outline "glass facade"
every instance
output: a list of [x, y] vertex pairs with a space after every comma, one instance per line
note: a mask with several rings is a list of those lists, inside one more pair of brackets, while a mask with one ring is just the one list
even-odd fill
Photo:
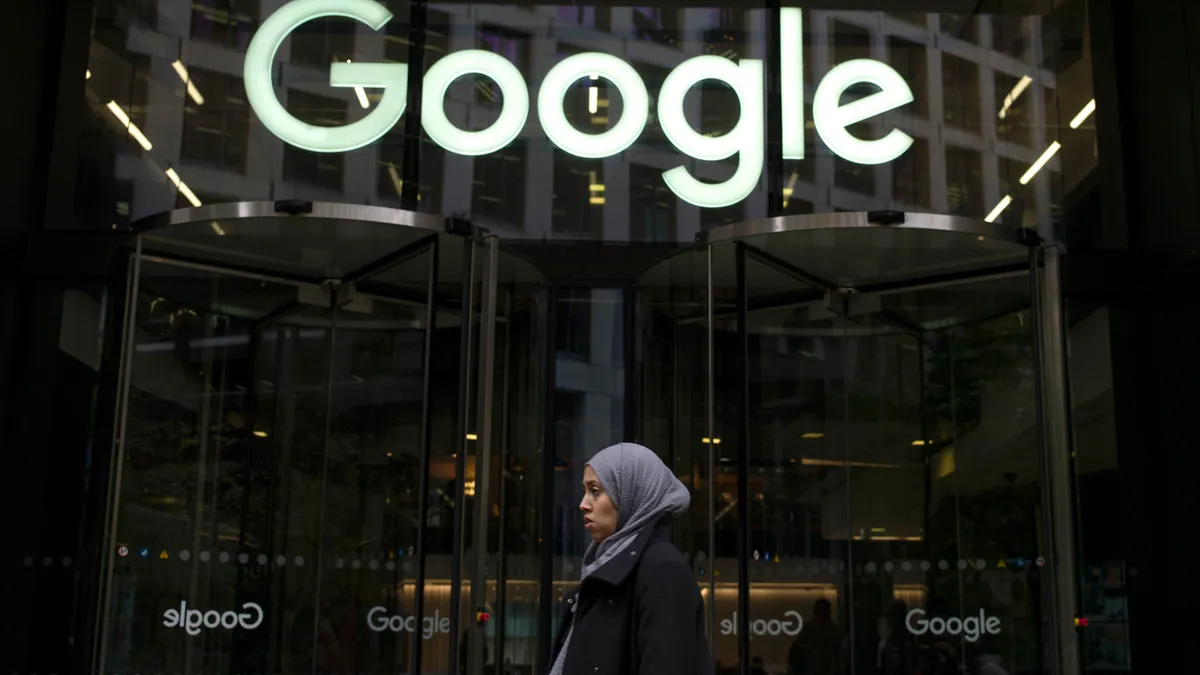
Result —
[[[1122, 315], [1112, 300], [1060, 289], [1057, 248], [1122, 249], [1122, 238], [1103, 237], [1096, 205], [1100, 164], [1091, 9], [1085, 1], [976, 2], [660, 5], [363, 1], [297, 16], [276, 52], [256, 61], [265, 37], [306, 0], [118, 0], [94, 3], [68, 185], [56, 198], [71, 216], [44, 223], [57, 237], [104, 233], [121, 239], [100, 283], [70, 294], [59, 346], [88, 373], [72, 401], [89, 409], [85, 504], [88, 560], [69, 558], [90, 581], [73, 586], [71, 648], [89, 672], [107, 674], [544, 673], [563, 592], [575, 582], [586, 540], [578, 525], [579, 483], [587, 456], [619, 440], [651, 446], [693, 491], [692, 509], [674, 532], [704, 597], [718, 673], [856, 675], [1132, 670], [1127, 589], [1138, 570], [1105, 535], [1117, 465], [1117, 382], [1108, 327]], [[29, 549], [12, 564], [22, 579], [69, 573], [68, 556]], [[589, 67], [545, 97], [556, 72], [599, 54]], [[62, 672], [25, 653], [13, 673]]]

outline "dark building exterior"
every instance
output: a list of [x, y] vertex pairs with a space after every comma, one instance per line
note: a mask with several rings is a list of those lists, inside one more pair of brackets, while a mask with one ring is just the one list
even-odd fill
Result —
[[[1186, 619], [1193, 605], [1186, 520], [1193, 442], [1200, 137], [1194, 113], [1200, 9], [1180, 0], [866, 0], [806, 3], [513, 4], [355, 0], [58, 0], [11, 7], [3, 33], [12, 95], [1, 130], [13, 169], [5, 185], [0, 393], [7, 523], [0, 672], [27, 674], [543, 673], [562, 595], [578, 577], [584, 538], [575, 511], [585, 458], [607, 444], [631, 440], [654, 448], [692, 490], [692, 507], [674, 531], [704, 597], [719, 672], [927, 673], [1153, 672], [1188, 666]], [[817, 601], [828, 600], [836, 628], [812, 623]]]

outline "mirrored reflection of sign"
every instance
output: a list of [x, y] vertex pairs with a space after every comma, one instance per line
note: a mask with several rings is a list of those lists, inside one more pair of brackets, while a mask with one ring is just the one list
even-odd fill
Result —
[[[785, 636], [794, 637], [801, 632], [804, 622], [800, 612], [793, 610], [785, 611], [782, 618], [774, 619], [753, 619], [750, 623], [752, 636]], [[720, 623], [720, 631], [722, 635], [737, 635], [739, 624], [737, 612], [734, 612], [730, 618], [723, 619]]]
[[262, 607], [256, 603], [250, 602], [241, 605], [243, 612], [189, 609], [186, 601], [182, 601], [178, 609], [167, 609], [163, 615], [163, 625], [169, 628], [183, 628], [188, 635], [197, 636], [205, 629], [225, 629], [229, 630], [239, 627], [246, 630], [253, 630], [260, 626], [264, 617]]
[[977, 615], [965, 617], [942, 617], [926, 618], [926, 612], [921, 609], [913, 609], [906, 616], [906, 624], [910, 632], [916, 635], [930, 634], [935, 635], [961, 636], [970, 641], [974, 641], [985, 635], [997, 635], [1001, 633], [1000, 619], [993, 616], [989, 617], [983, 609], [979, 610]]
[[[416, 616], [388, 615], [387, 607], [377, 606], [369, 611], [366, 618], [367, 625], [372, 631], [377, 632], [391, 631], [396, 633], [403, 632], [413, 632], [416, 626]], [[435, 609], [432, 615], [424, 617], [422, 624], [422, 631], [423, 639], [431, 639], [435, 633], [445, 634], [450, 632], [450, 618], [441, 616], [440, 609]]]
[[[525, 76], [503, 55], [471, 48], [442, 56], [422, 77], [422, 126], [434, 143], [451, 152], [472, 157], [502, 150], [521, 134], [534, 107], [546, 137], [563, 151], [582, 158], [597, 159], [617, 155], [635, 142], [649, 121], [651, 99], [643, 79], [628, 63], [613, 55], [591, 51], [570, 56], [549, 69], [533, 103]], [[709, 54], [688, 58], [670, 71], [657, 95], [657, 125], [680, 153], [699, 161], [719, 161], [738, 155], [738, 166], [733, 176], [721, 183], [702, 183], [682, 164], [662, 173], [666, 186], [685, 202], [705, 208], [720, 208], [741, 202], [759, 185], [765, 159], [764, 68], [763, 59], [729, 59]], [[313, 152], [344, 153], [366, 146], [386, 135], [403, 117], [407, 102], [407, 63], [332, 63], [330, 74], [331, 87], [381, 89], [382, 95], [367, 116], [344, 126], [328, 127], [308, 124], [291, 115], [277, 97], [272, 79], [274, 57], [287, 38], [304, 23], [329, 16], [348, 18], [379, 31], [394, 18], [391, 12], [377, 0], [291, 0], [262, 22], [246, 52], [243, 75], [249, 104], [266, 128], [286, 143]], [[896, 128], [873, 140], [854, 137], [847, 127], [913, 102], [913, 92], [898, 71], [873, 59], [855, 59], [837, 65], [817, 84], [812, 105], [812, 122], [819, 136], [834, 154], [850, 162], [867, 165], [888, 163], [910, 149], [914, 138]], [[781, 72], [782, 154], [784, 159], [805, 159], [804, 80], [801, 9], [780, 9]], [[567, 121], [562, 102], [573, 84], [583, 77], [608, 80], [621, 94], [624, 107], [616, 124], [598, 134], [581, 133]], [[452, 82], [467, 75], [481, 75], [494, 81], [502, 96], [501, 112], [489, 128], [474, 131], [457, 128], [446, 115], [444, 98]], [[717, 136], [698, 133], [685, 118], [684, 97], [704, 80], [718, 80], [732, 89], [739, 100], [740, 116], [732, 130]], [[843, 94], [861, 84], [870, 84], [879, 91], [842, 104]]]

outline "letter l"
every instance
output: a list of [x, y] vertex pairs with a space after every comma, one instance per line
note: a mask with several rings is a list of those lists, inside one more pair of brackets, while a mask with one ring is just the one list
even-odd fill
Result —
[[782, 159], [793, 160], [801, 160], [805, 158], [804, 111], [804, 95], [805, 89], [802, 39], [803, 35], [802, 9], [797, 8], [781, 8], [779, 14], [779, 29], [781, 65], [780, 82], [782, 141]]

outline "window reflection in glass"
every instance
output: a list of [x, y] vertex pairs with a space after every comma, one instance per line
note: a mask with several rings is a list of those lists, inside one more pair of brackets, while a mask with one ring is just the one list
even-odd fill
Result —
[[[525, 73], [529, 71], [528, 48], [530, 37], [526, 34], [497, 25], [483, 25], [477, 31], [476, 48], [501, 55], [515, 65], [520, 72]], [[497, 84], [489, 78], [482, 76], [475, 76], [476, 98], [477, 103], [489, 105], [498, 104], [502, 99], [502, 95]]]
[[[342, 190], [345, 161], [345, 155], [339, 154], [308, 152], [285, 144], [283, 171], [284, 180], [295, 180], [309, 185], [331, 190]], [[322, 126], [343, 126], [347, 119], [347, 104], [344, 100], [313, 94], [292, 88], [287, 93], [286, 109], [297, 118], [311, 124]]]
[[240, 78], [204, 70], [195, 66], [185, 70], [188, 76], [180, 154], [184, 160], [196, 162], [245, 174], [248, 152], [247, 146], [251, 113]]
[[603, 234], [605, 199], [608, 187], [604, 179], [602, 161], [581, 159], [556, 150], [553, 155], [555, 164], [552, 227], [555, 234], [570, 239], [600, 239]]
[[629, 164], [630, 185], [631, 239], [636, 241], [657, 242], [671, 242], [676, 240], [676, 196], [662, 183], [661, 172], [656, 169], [636, 164]]
[[352, 60], [354, 56], [356, 24], [343, 19], [329, 18], [307, 22], [297, 29], [290, 38], [291, 48], [291, 60], [296, 63], [317, 67], [328, 67], [331, 63]]
[[259, 3], [251, 0], [195, 0], [192, 4], [191, 29], [191, 37], [243, 50], [247, 47], [258, 22]]
[[526, 146], [523, 141], [518, 140], [496, 153], [475, 158], [471, 208], [474, 215], [483, 219], [506, 224], [519, 229], [524, 225], [525, 210]]
[[942, 53], [943, 122], [948, 126], [978, 132], [981, 124], [981, 114], [979, 66], [973, 62], [948, 53]]

